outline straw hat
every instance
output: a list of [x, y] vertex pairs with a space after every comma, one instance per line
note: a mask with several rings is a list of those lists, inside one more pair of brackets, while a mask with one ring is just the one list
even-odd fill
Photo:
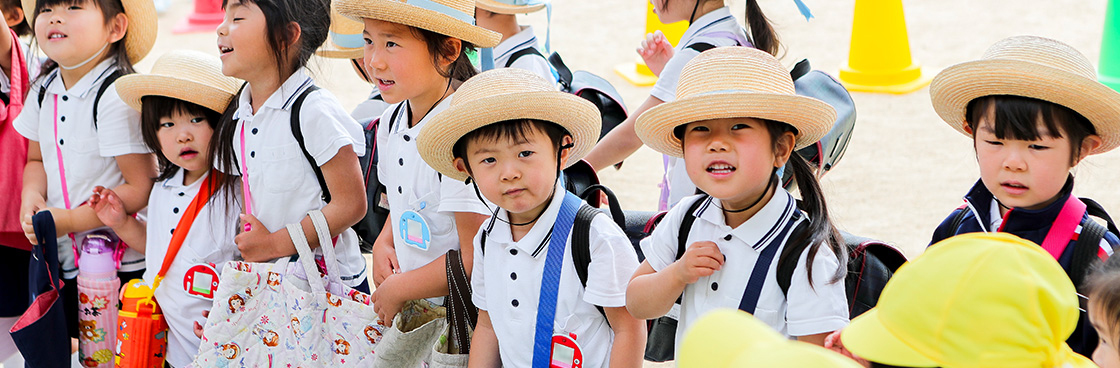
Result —
[[933, 106], [939, 116], [953, 128], [965, 135], [971, 136], [963, 128], [968, 103], [977, 98], [992, 95], [1015, 95], [1043, 100], [1067, 107], [1081, 114], [1090, 121], [1103, 141], [1102, 145], [1089, 154], [1099, 154], [1110, 150], [1120, 145], [1120, 94], [1097, 81], [1095, 69], [1086, 57], [1070, 46], [1055, 40], [1033, 36], [1015, 36], [1000, 41], [990, 47], [981, 59], [958, 64], [945, 69], [934, 78], [929, 89]]
[[359, 21], [363, 18], [376, 19], [424, 29], [465, 41], [479, 47], [494, 47], [501, 41], [501, 34], [476, 26], [474, 16], [475, 7], [474, 0], [338, 0], [337, 10], [343, 15]]
[[676, 364], [682, 368], [746, 368], [815, 367], [856, 368], [861, 366], [853, 360], [815, 345], [797, 341], [791, 341], [778, 333], [771, 327], [744, 311], [733, 309], [719, 309], [706, 314], [690, 327], [682, 340]]
[[493, 13], [504, 14], [522, 14], [534, 12], [542, 9], [546, 7], [548, 0], [475, 0], [476, 7]]
[[760, 118], [787, 123], [797, 129], [795, 149], [800, 149], [818, 141], [830, 130], [836, 118], [836, 111], [825, 102], [796, 94], [790, 73], [770, 54], [753, 48], [733, 46], [716, 48], [702, 53], [687, 63], [681, 72], [675, 100], [653, 107], [638, 117], [635, 128], [637, 134], [647, 146], [670, 156], [683, 157], [681, 142], [673, 133], [674, 128], [691, 122], [723, 118]]
[[[142, 60], [150, 51], [154, 45], [156, 39], [158, 27], [158, 19], [153, 0], [121, 0], [128, 23], [123, 41], [130, 63], [135, 64]], [[37, 0], [22, 0], [22, 7], [29, 24], [34, 27], [34, 17]]]
[[569, 166], [584, 157], [597, 142], [601, 126], [600, 112], [590, 102], [574, 95], [558, 91], [553, 83], [534, 73], [516, 68], [501, 68], [481, 73], [463, 83], [451, 98], [450, 106], [446, 110], [435, 116], [421, 129], [417, 139], [417, 145], [420, 155], [430, 166], [444, 175], [456, 180], [466, 180], [468, 175], [457, 170], [453, 163], [452, 148], [458, 140], [468, 133], [492, 123], [517, 119], [531, 119], [553, 122], [565, 128], [572, 136], [574, 146], [567, 161]]
[[220, 113], [224, 111], [242, 84], [239, 80], [224, 75], [221, 70], [222, 64], [218, 58], [201, 52], [189, 50], [175, 50], [162, 55], [154, 64], [150, 74], [132, 74], [123, 76], [115, 83], [117, 91], [123, 101], [135, 110], [141, 110], [141, 97], [154, 95], [169, 97], [197, 104]]
[[876, 307], [854, 319], [841, 335], [844, 347], [856, 355], [875, 362], [899, 366], [930, 367], [1095, 367], [1092, 362], [1073, 352], [1065, 341], [1074, 331], [1078, 322], [1078, 297], [1073, 283], [1051, 255], [1036, 244], [1010, 234], [992, 232], [959, 235], [930, 246], [925, 253], [899, 268], [884, 289]]
[[331, 24], [329, 32], [330, 37], [326, 43], [316, 51], [316, 54], [322, 57], [340, 59], [361, 59], [364, 55], [364, 41], [362, 35], [364, 28], [363, 22], [353, 20], [338, 13], [337, 5], [332, 7], [330, 20]]

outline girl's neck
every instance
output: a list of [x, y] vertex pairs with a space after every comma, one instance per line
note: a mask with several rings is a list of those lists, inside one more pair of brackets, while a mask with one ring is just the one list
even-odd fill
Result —
[[183, 185], [185, 186], [189, 186], [193, 184], [206, 175], [209, 169], [188, 170], [181, 168], [179, 169], [184, 170]]
[[429, 114], [435, 107], [439, 103], [455, 91], [455, 83], [449, 77], [437, 87], [433, 86], [427, 89], [425, 93], [408, 99], [408, 103], [411, 118], [408, 123], [410, 128], [415, 126]]
[[[725, 223], [732, 228], [736, 228], [751, 218], [761, 210], [772, 198], [775, 194], [778, 186], [772, 184], [760, 198], [752, 196], [741, 201], [734, 201], [721, 199], [720, 202], [725, 219]], [[739, 212], [731, 212], [726, 209], [738, 211], [747, 206], [751, 207]], [[758, 198], [758, 202], [751, 205], [751, 201], [755, 201]]]
[[59, 63], [59, 74], [62, 79], [65, 89], [68, 90], [81, 80], [85, 75], [89, 73], [104, 61], [107, 58], [103, 55], [76, 68], [70, 69], [63, 68]]
[[279, 90], [283, 82], [277, 74], [270, 77], [264, 77], [248, 82], [248, 86], [250, 94], [250, 104], [252, 109], [252, 113], [256, 114], [266, 101], [275, 93]]
[[[691, 19], [690, 23], [694, 23], [698, 19], [708, 14], [724, 7], [725, 7], [723, 1], [706, 1], [699, 5], [699, 6], [696, 10], [695, 16]], [[684, 20], [688, 20], [687, 18]]]

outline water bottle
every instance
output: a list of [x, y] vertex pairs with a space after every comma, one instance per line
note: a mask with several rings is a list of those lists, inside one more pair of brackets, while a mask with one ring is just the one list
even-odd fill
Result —
[[79, 270], [77, 281], [79, 297], [79, 359], [82, 367], [99, 368], [112, 367], [115, 354], [117, 318], [118, 314], [117, 305], [120, 286], [120, 281], [117, 275], [117, 264], [116, 255], [119, 247], [124, 247], [113, 233], [105, 230], [97, 230], [85, 235], [79, 246], [80, 260], [78, 264]]

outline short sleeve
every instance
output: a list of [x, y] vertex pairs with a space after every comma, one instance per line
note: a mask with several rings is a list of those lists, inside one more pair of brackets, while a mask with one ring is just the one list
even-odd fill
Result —
[[[471, 273], [470, 281], [473, 292], [472, 295], [472, 300], [476, 307], [482, 310], [487, 310], [485, 294], [485, 268], [484, 270], [485, 258], [482, 249], [481, 240], [485, 233], [481, 227], [477, 233], [472, 241], [474, 248], [473, 267]], [[486, 227], [485, 221], [482, 226]]]
[[482, 202], [473, 187], [473, 184], [467, 184], [461, 181], [440, 175], [440, 200], [438, 212], [467, 212], [487, 215], [491, 214], [487, 206], [494, 208], [492, 204]]
[[123, 103], [114, 86], [106, 89], [100, 101], [97, 102], [96, 132], [100, 156], [110, 158], [130, 154], [144, 154], [151, 153], [150, 149], [144, 144], [140, 127], [140, 112]]
[[28, 139], [37, 142], [41, 141], [39, 134], [39, 116], [41, 108], [38, 103], [38, 94], [42, 86], [37, 83], [29, 92], [23, 108], [20, 113], [13, 122], [13, 126], [18, 133]]
[[591, 256], [591, 262], [588, 268], [588, 278], [597, 282], [588, 282], [584, 296], [584, 300], [591, 304], [604, 307], [622, 307], [626, 305], [626, 289], [630, 279], [638, 266], [637, 256], [629, 240], [623, 231], [605, 214], [599, 214], [592, 219], [590, 252]]
[[805, 266], [812, 247], [808, 247], [800, 256], [797, 267], [793, 273], [787, 297], [788, 308], [786, 315], [788, 333], [792, 336], [803, 336], [835, 331], [844, 328], [848, 323], [848, 306], [843, 273], [838, 281], [833, 281], [840, 265], [836, 256], [827, 245], [822, 244], [818, 249], [812, 266], [813, 270], [812, 287], [808, 282], [808, 272]]
[[552, 72], [551, 66], [543, 56], [531, 55], [527, 55], [517, 59], [510, 67], [529, 71], [533, 73], [541, 76], [547, 80], [554, 81], [557, 79]]
[[335, 157], [341, 148], [351, 145], [355, 153], [360, 156], [365, 154], [365, 146], [364, 133], [361, 126], [344, 110], [332, 94], [323, 88], [309, 94], [300, 109], [299, 122], [307, 151], [315, 161], [318, 166], [322, 166]]
[[640, 242], [641, 248], [646, 260], [655, 271], [659, 271], [676, 261], [676, 256], [678, 245], [678, 235], [685, 213], [694, 201], [700, 198], [690, 200], [686, 198], [678, 203], [669, 210], [665, 217], [654, 230], [651, 235]]
[[654, 86], [650, 91], [650, 95], [664, 102], [669, 102], [675, 100], [677, 87], [681, 72], [686, 64], [700, 53], [690, 48], [685, 48], [676, 51], [673, 57], [667, 62]]

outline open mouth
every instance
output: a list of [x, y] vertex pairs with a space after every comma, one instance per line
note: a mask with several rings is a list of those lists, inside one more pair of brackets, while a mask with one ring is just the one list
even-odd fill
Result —
[[198, 154], [198, 152], [192, 149], [186, 148], [184, 148], [180, 153], [179, 155], [181, 158], [188, 159], [196, 157]]
[[395, 84], [395, 82], [396, 81], [377, 78], [375, 78], [379, 85], [384, 86], [391, 86]]
[[1018, 182], [1002, 182], [1001, 187], [1006, 191], [1012, 193], [1022, 193], [1028, 190], [1030, 188]]
[[48, 35], [48, 39], [50, 40], [63, 39], [69, 37], [65, 34], [57, 31], [50, 31]]
[[729, 174], [735, 171], [737, 169], [733, 166], [725, 163], [713, 163], [706, 168], [707, 172], [715, 174]]
[[219, 46], [219, 50], [221, 54], [227, 54], [233, 51], [233, 49], [232, 47], [224, 46]]

